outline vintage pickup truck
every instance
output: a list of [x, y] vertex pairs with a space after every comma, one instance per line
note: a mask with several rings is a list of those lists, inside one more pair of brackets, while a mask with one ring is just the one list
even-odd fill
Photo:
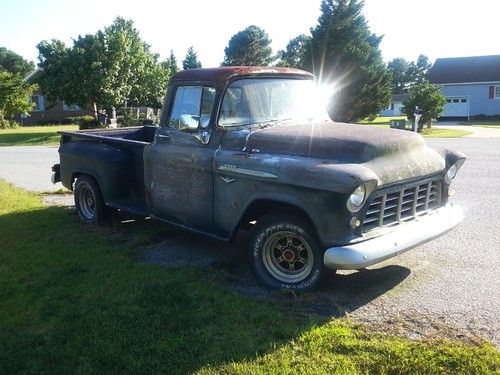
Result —
[[428, 147], [421, 136], [410, 132], [331, 122], [327, 116], [312, 75], [304, 71], [288, 68], [224, 67], [181, 71], [171, 78], [159, 126], [66, 132], [61, 132], [60, 163], [54, 166], [53, 180], [74, 191], [76, 210], [84, 223], [100, 225], [111, 208], [152, 217], [224, 241], [231, 241], [240, 228], [251, 230], [248, 251], [249, 265], [256, 277], [268, 287], [313, 290], [330, 270], [360, 269], [376, 264], [442, 235], [463, 220], [462, 209], [448, 202], [449, 186], [465, 159], [463, 154], [448, 150], [434, 150]]

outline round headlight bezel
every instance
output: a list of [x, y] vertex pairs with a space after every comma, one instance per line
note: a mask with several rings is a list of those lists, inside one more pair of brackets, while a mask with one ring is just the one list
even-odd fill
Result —
[[451, 182], [455, 177], [458, 171], [458, 167], [457, 167], [456, 163], [449, 167], [445, 174], [445, 179], [448, 184], [452, 183]]
[[351, 194], [347, 200], [347, 208], [348, 208], [350, 212], [354, 213], [359, 211], [365, 202], [366, 201], [367, 193], [367, 189], [365, 184], [361, 184], [363, 185], [358, 186]]

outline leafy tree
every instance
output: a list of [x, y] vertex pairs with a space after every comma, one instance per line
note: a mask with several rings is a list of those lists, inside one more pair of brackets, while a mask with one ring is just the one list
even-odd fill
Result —
[[401, 94], [407, 91], [410, 80], [409, 72], [410, 64], [409, 62], [402, 58], [395, 58], [389, 62], [387, 66], [392, 75], [392, 94]]
[[31, 111], [32, 107], [32, 103], [30, 101], [30, 97], [36, 87], [23, 81], [20, 75], [9, 72], [3, 69], [0, 69], [0, 128], [8, 127], [10, 118], [19, 113], [27, 113]]
[[240, 65], [257, 66], [265, 66], [269, 65], [274, 61], [274, 57], [272, 55], [271, 40], [266, 32], [262, 29], [256, 26], [252, 25], [232, 36], [225, 50], [225, 57], [222, 66], [236, 66]]
[[169, 57], [163, 62], [162, 63], [163, 68], [169, 72], [169, 77], [173, 75], [179, 71], [177, 60], [173, 52], [171, 49]]
[[418, 84], [426, 81], [426, 77], [428, 72], [432, 65], [429, 61], [428, 57], [424, 55], [419, 55], [416, 62], [410, 63], [407, 74], [409, 79], [410, 85]]
[[191, 47], [189, 47], [185, 58], [182, 62], [183, 68], [185, 70], [201, 68], [202, 66], [201, 62], [198, 59], [197, 53], [195, 51], [192, 45]]
[[66, 47], [63, 42], [57, 40], [43, 41], [38, 44], [40, 67], [45, 70], [40, 79], [40, 85], [51, 101], [62, 99], [68, 102], [77, 104], [82, 107], [94, 106], [95, 111], [105, 109], [113, 115], [114, 108], [122, 105], [127, 101], [132, 102], [136, 105], [150, 105], [161, 106], [160, 100], [165, 91], [168, 77], [165, 71], [158, 62], [158, 56], [151, 53], [149, 45], [142, 41], [137, 30], [133, 26], [132, 21], [117, 17], [111, 25], [96, 33], [78, 37], [73, 43], [73, 47]]
[[331, 99], [328, 106], [328, 110], [331, 118], [336, 121], [350, 122], [373, 116], [382, 108], [390, 103], [391, 95], [391, 77], [382, 59], [379, 47], [382, 37], [376, 35], [371, 32], [362, 14], [363, 2], [356, 0], [323, 0], [321, 6], [321, 13], [317, 26], [311, 29], [312, 36], [309, 45], [304, 50], [304, 66], [318, 77], [322, 84], [329, 84], [333, 86]]
[[285, 50], [281, 50], [277, 53], [280, 60], [277, 65], [280, 66], [298, 68], [302, 68], [304, 64], [304, 53], [305, 49], [310, 41], [310, 37], [304, 34], [302, 34], [290, 40], [287, 45]]
[[11, 73], [20, 75], [24, 77], [31, 72], [35, 68], [34, 63], [26, 60], [21, 56], [10, 50], [4, 47], [0, 47], [0, 67], [7, 71]]
[[439, 117], [443, 111], [446, 101], [445, 97], [443, 96], [439, 87], [428, 82], [424, 81], [416, 84], [409, 90], [409, 97], [402, 102], [404, 106], [403, 110], [405, 114], [411, 121], [415, 121], [414, 112], [416, 106], [423, 112], [418, 124], [418, 131], [420, 132], [425, 124], [430, 124], [432, 119]]

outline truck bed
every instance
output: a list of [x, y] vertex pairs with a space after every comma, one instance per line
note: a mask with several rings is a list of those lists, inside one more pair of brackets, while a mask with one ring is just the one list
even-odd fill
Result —
[[144, 148], [152, 142], [157, 128], [156, 126], [135, 127], [112, 129], [96, 129], [77, 131], [61, 131], [61, 145], [59, 149], [61, 164], [61, 174], [63, 185], [68, 188], [72, 187], [74, 173], [87, 174], [93, 175], [100, 185], [103, 196], [107, 205], [137, 214], [147, 214], [144, 192], [144, 173], [143, 156]]
[[69, 140], [73, 141], [80, 140], [99, 141], [116, 144], [119, 143], [124, 143], [142, 145], [152, 143], [157, 127], [148, 125], [147, 126], [110, 129], [94, 129], [75, 131], [62, 131], [58, 133], [62, 135], [62, 144]]

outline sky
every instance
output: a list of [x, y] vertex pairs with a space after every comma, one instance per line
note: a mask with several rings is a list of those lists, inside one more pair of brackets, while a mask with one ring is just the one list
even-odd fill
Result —
[[[204, 67], [219, 66], [224, 57], [224, 49], [233, 34], [253, 24], [265, 29], [271, 38], [274, 52], [284, 48], [290, 39], [302, 33], [309, 33], [310, 28], [317, 24], [321, 0], [180, 0], [176, 1], [130, 0], [79, 0], [0, 0], [0, 47], [5, 47], [37, 63], [36, 44], [45, 39], [59, 39], [68, 44], [80, 34], [92, 33], [110, 24], [116, 16], [132, 19], [141, 36], [162, 59], [166, 58], [172, 49], [180, 65], [189, 46], [193, 45]], [[365, 0], [364, 14], [372, 32], [384, 36], [381, 47], [385, 62], [397, 56], [412, 61], [420, 54], [426, 54], [432, 61], [439, 57], [453, 57], [500, 54], [500, 31], [498, 17], [500, 10], [500, 0]]]

